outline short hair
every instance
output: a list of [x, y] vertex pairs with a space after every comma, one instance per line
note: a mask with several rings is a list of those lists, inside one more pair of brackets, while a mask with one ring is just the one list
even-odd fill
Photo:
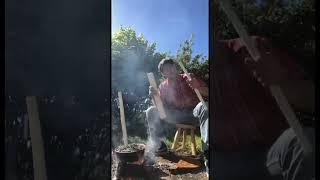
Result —
[[165, 64], [170, 64], [175, 65], [176, 64], [174, 60], [170, 58], [165, 58], [163, 59], [159, 62], [158, 69], [161, 73], [163, 69], [163, 67]]

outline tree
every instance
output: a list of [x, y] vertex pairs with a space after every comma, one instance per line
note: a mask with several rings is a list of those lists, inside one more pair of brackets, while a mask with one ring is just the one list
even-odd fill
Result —
[[[286, 50], [294, 57], [297, 59], [297, 63], [301, 65], [309, 74], [311, 79], [315, 77], [315, 7], [315, 0], [297, 0], [293, 1], [283, 0], [264, 1], [250, 0], [231, 0], [234, 9], [247, 30], [249, 34], [267, 37], [273, 41], [273, 45]], [[214, 1], [211, 8], [213, 12], [214, 33], [214, 37], [216, 40], [237, 38], [238, 36], [229, 20], [219, 6], [218, 2]]]
[[145, 93], [145, 88], [147, 84], [146, 73], [149, 72], [154, 72], [157, 77], [160, 75], [157, 72], [157, 65], [162, 58], [166, 57], [166, 53], [155, 53], [156, 43], [149, 43], [140, 33], [137, 37], [135, 31], [131, 28], [125, 28], [121, 27], [119, 31], [115, 32], [112, 38], [112, 89], [115, 90], [128, 91], [133, 92], [140, 95]]
[[[176, 53], [175, 60], [178, 61], [176, 62], [181, 61], [184, 66], [185, 66], [189, 73], [192, 73], [201, 78], [208, 83], [209, 81], [209, 60], [201, 54], [197, 54], [194, 56], [192, 56], [193, 50], [192, 52], [193, 38], [192, 34], [188, 40], [184, 40], [182, 44], [180, 44], [179, 48]], [[181, 71], [180, 67], [177, 68]]]
[[135, 31], [129, 27], [127, 28], [121, 27], [118, 31], [113, 34], [112, 41], [112, 110], [112, 128], [113, 140], [114, 146], [121, 138], [121, 131], [118, 105], [117, 101], [118, 91], [122, 91], [124, 104], [127, 127], [128, 135], [131, 136], [136, 135], [134, 136], [146, 137], [147, 128], [140, 128], [145, 126], [145, 115], [144, 111], [152, 104], [148, 95], [148, 91], [149, 83], [146, 74], [148, 72], [153, 72], [159, 84], [161, 80], [161, 75], [158, 71], [158, 63], [164, 58], [171, 57], [177, 61], [182, 60], [189, 72], [191, 72], [199, 76], [205, 80], [208, 80], [209, 76], [209, 62], [204, 56], [200, 54], [192, 56], [192, 37], [188, 40], [184, 41], [181, 45], [175, 56], [170, 56], [165, 52], [156, 52], [156, 43], [150, 43], [140, 34], [137, 36]]
[[[142, 34], [136, 35], [136, 32], [130, 27], [125, 28], [121, 27], [118, 31], [113, 34], [112, 39], [112, 106], [113, 112], [112, 116], [113, 130], [113, 136], [117, 141], [121, 135], [121, 129], [119, 123], [119, 110], [117, 101], [118, 91], [122, 92], [123, 96], [125, 112], [128, 134], [134, 135], [145, 136], [146, 129], [140, 127], [138, 132], [137, 129], [138, 126], [144, 127], [144, 115], [143, 111], [151, 104], [148, 97], [148, 88], [149, 84], [146, 73], [153, 72], [157, 80], [161, 77], [157, 68], [158, 64], [163, 58], [167, 57], [167, 53], [156, 52], [156, 43], [150, 43], [144, 38]], [[134, 127], [130, 125], [134, 123]]]

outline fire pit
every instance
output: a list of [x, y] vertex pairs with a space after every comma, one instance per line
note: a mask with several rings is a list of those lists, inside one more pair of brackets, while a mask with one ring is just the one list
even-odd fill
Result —
[[117, 179], [121, 179], [124, 177], [132, 177], [139, 176], [139, 174], [144, 174], [143, 169], [145, 146], [144, 144], [130, 144], [126, 146], [124, 145], [118, 147], [114, 150], [117, 162], [117, 166], [116, 175]]
[[143, 163], [144, 159], [145, 145], [143, 144], [130, 144], [126, 146], [120, 146], [115, 149], [115, 152], [118, 163], [124, 164], [131, 163]]

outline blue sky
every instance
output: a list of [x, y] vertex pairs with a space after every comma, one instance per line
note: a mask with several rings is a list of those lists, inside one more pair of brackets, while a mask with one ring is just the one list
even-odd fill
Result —
[[157, 42], [157, 51], [163, 51], [168, 52], [172, 55], [174, 55], [180, 44], [184, 39], [189, 39], [191, 32], [193, 35], [193, 43], [194, 41], [193, 49], [194, 51], [193, 56], [198, 53], [201, 53], [207, 57], [208, 57], [208, 0], [112, 0], [112, 30], [113, 32], [120, 28], [121, 25], [125, 27], [131, 26], [137, 33], [142, 33], [145, 38], [150, 42]]

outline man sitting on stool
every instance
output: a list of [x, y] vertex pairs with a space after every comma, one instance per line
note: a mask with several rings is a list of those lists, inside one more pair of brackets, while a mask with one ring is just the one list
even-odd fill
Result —
[[[165, 121], [174, 124], [200, 124], [201, 139], [204, 152], [208, 155], [207, 151], [209, 146], [208, 131], [208, 111], [204, 105], [199, 100], [193, 89], [196, 88], [200, 91], [200, 93], [204, 98], [208, 98], [208, 88], [203, 81], [191, 74], [192, 80], [189, 81], [186, 74], [178, 74], [176, 68], [176, 63], [171, 59], [164, 59], [159, 63], [158, 68], [162, 75], [166, 78], [159, 86], [159, 92], [151, 86], [149, 88], [149, 95], [153, 96], [155, 95], [159, 95], [162, 101], [167, 116]], [[159, 112], [155, 106], [151, 106], [146, 111], [146, 117], [150, 134], [150, 140], [152, 145], [152, 149], [159, 153], [167, 152], [167, 147], [161, 139], [164, 137], [163, 128], [162, 129], [163, 123], [160, 119]]]

